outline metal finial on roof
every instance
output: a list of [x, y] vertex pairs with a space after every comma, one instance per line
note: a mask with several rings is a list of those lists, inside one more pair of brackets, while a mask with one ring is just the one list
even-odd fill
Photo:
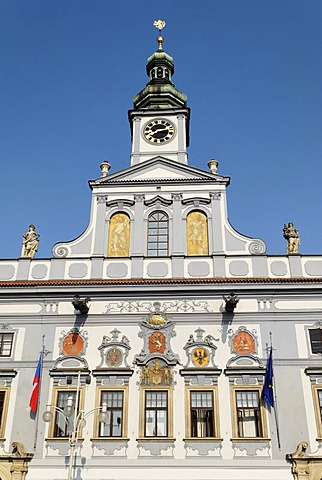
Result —
[[159, 50], [163, 51], [162, 47], [164, 39], [163, 40], [162, 33], [162, 29], [166, 26], [166, 22], [162, 20], [155, 20], [153, 24], [159, 31], [159, 36], [157, 39], [158, 44], [159, 46]]

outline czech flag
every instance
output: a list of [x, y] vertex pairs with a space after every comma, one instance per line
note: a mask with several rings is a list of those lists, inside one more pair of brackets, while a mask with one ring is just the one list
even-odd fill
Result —
[[29, 405], [31, 409], [31, 411], [35, 413], [37, 410], [38, 402], [39, 390], [41, 374], [42, 364], [42, 353], [41, 351], [40, 355], [35, 374], [33, 382], [33, 388], [32, 393], [30, 399]]

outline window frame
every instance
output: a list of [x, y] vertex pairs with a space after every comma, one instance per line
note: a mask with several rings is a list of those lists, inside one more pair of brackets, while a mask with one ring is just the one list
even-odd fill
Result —
[[[15, 332], [5, 331], [0, 331], [0, 358], [9, 358], [12, 356], [14, 341], [15, 336]], [[2, 343], [1, 337], [5, 336], [6, 335], [11, 335], [10, 350], [9, 354], [7, 355], [2, 354], [1, 352], [3, 345], [3, 341]]]
[[5, 440], [5, 432], [7, 420], [8, 410], [9, 404], [10, 392], [11, 388], [9, 387], [0, 387], [0, 392], [4, 392], [4, 397], [3, 404], [2, 413], [0, 416], [0, 438], [1, 440]]
[[[147, 237], [146, 235], [147, 243], [147, 258], [165, 258], [169, 256], [169, 224], [170, 226], [169, 215], [165, 211], [161, 210], [155, 210], [148, 214], [147, 221]], [[166, 238], [166, 248], [164, 256], [160, 254], [159, 244], [164, 242], [160, 242], [159, 239], [160, 235], [159, 230], [160, 229], [159, 224], [160, 222], [165, 220], [152, 220], [158, 222], [157, 231], [155, 235], [150, 234], [150, 225], [151, 217], [156, 214], [163, 214], [166, 218], [167, 225]], [[151, 255], [149, 247], [149, 243], [156, 243], [156, 249], [157, 255]], [[156, 236], [156, 242], [149, 242], [149, 238], [152, 236]]]
[[316, 422], [317, 432], [317, 440], [321, 440], [322, 438], [322, 398], [321, 400], [321, 404], [320, 406], [319, 397], [319, 392], [320, 390], [322, 395], [322, 384], [314, 384], [316, 385], [312, 385], [312, 392], [314, 408]]
[[[268, 434], [267, 425], [267, 421], [265, 408], [261, 396], [262, 390], [262, 386], [255, 387], [247, 385], [237, 386], [231, 387], [231, 403], [232, 425], [232, 440], [236, 441], [259, 441], [265, 439], [265, 440], [269, 439]], [[258, 396], [258, 405], [259, 419], [261, 431], [261, 435], [257, 436], [240, 436], [239, 431], [239, 425], [237, 409], [237, 392], [257, 392]]]
[[[56, 425], [56, 418], [59, 413], [54, 409], [52, 409], [53, 417], [52, 421], [49, 423], [48, 432], [48, 438], [57, 440], [68, 441], [70, 435], [60, 436], [54, 436]], [[54, 386], [53, 389], [52, 400], [51, 405], [57, 407], [57, 404], [60, 392], [77, 392], [77, 386], [72, 385], [68, 386]], [[84, 410], [84, 386], [79, 387], [79, 393], [78, 412]], [[82, 433], [82, 429], [79, 430], [80, 436], [79, 434], [79, 439], [81, 439]]]
[[[311, 352], [311, 355], [315, 355], [322, 354], [322, 328], [317, 326], [313, 326], [315, 327], [309, 327], [308, 329], [309, 339], [309, 343]], [[313, 332], [314, 331], [319, 331], [319, 343], [318, 341], [314, 341], [312, 342], [311, 332]], [[318, 349], [320, 351], [314, 351], [314, 349]]]
[[[218, 390], [217, 386], [210, 388], [200, 385], [202, 386], [192, 386], [186, 387], [186, 416], [185, 414], [186, 422], [186, 436], [185, 440], [196, 441], [204, 441], [216, 439], [220, 439], [220, 426], [219, 419], [218, 396]], [[211, 392], [213, 404], [212, 408], [213, 416], [213, 422], [212, 426], [213, 430], [213, 436], [192, 436], [192, 409], [191, 396], [192, 392], [199, 392], [206, 393]]]
[[[99, 441], [109, 441], [127, 439], [128, 431], [128, 387], [119, 386], [120, 388], [105, 386], [98, 386], [96, 393], [96, 403], [95, 401], [96, 410], [94, 420], [94, 436], [92, 440]], [[102, 392], [122, 392], [123, 396], [122, 419], [122, 425], [121, 429], [122, 435], [120, 436], [100, 436], [99, 430], [100, 430], [99, 414], [100, 412], [99, 407], [101, 406], [101, 402]]]
[[[146, 387], [141, 387], [140, 392], [140, 400], [139, 431], [139, 436], [138, 440], [152, 441], [163, 442], [161, 441], [173, 440], [173, 390], [170, 386], [169, 388], [163, 387], [156, 388], [148, 386]], [[167, 436], [146, 436], [146, 392], [153, 392], [157, 393], [162, 392], [167, 392]]]

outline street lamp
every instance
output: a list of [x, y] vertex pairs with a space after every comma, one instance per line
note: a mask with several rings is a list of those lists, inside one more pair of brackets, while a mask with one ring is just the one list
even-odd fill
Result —
[[[86, 426], [86, 418], [92, 413], [96, 411], [100, 411], [98, 418], [99, 422], [104, 424], [108, 422], [107, 405], [105, 402], [102, 405], [91, 410], [86, 413], [82, 411], [77, 412], [76, 404], [78, 406], [79, 388], [78, 389], [74, 408], [74, 400], [73, 396], [68, 396], [66, 405], [63, 409], [51, 404], [47, 404], [46, 409], [42, 417], [44, 421], [48, 423], [53, 420], [53, 411], [59, 413], [63, 419], [68, 429], [68, 439], [70, 447], [69, 463], [68, 467], [68, 480], [72, 480], [72, 473], [75, 450], [79, 437], [80, 431]], [[73, 421], [72, 416], [74, 412]]]

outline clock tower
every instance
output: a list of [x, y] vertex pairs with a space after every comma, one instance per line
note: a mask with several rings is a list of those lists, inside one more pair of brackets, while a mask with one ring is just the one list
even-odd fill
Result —
[[131, 165], [137, 164], [158, 156], [162, 156], [180, 163], [187, 164], [187, 148], [189, 144], [189, 128], [190, 110], [187, 106], [187, 96], [175, 88], [172, 78], [174, 71], [173, 58], [163, 50], [163, 39], [161, 32], [166, 23], [158, 19], [154, 25], [159, 29], [158, 44], [158, 50], [148, 58], [146, 69], [149, 80], [145, 88], [136, 95], [133, 100], [134, 109], [129, 111], [129, 119], [131, 127], [132, 142]]

